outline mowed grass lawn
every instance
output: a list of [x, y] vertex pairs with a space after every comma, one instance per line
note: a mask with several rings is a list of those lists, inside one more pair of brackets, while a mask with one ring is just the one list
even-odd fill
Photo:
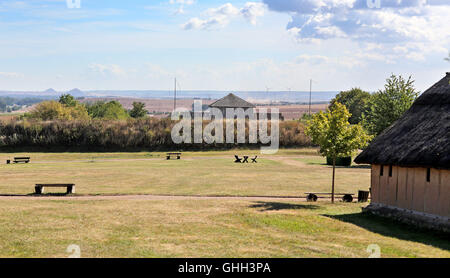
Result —
[[312, 203], [289, 201], [258, 201], [202, 199], [188, 200], [98, 200], [92, 201], [68, 200], [56, 201], [44, 200], [5, 200], [0, 203], [0, 257], [66, 257], [71, 255], [65, 251], [69, 245], [75, 244], [81, 247], [81, 257], [345, 257], [368, 258], [367, 247], [372, 244], [379, 245], [382, 257], [450, 257], [448, 237], [424, 231], [415, 231], [409, 227], [401, 225], [376, 217], [361, 214], [361, 204], [337, 203], [333, 205], [327, 202]]
[[[168, 197], [149, 199], [124, 196], [119, 198], [95, 196], [93, 200], [33, 198], [26, 197], [33, 192], [35, 183], [76, 183], [78, 195], [119, 195], [146, 194], [173, 195], [303, 196], [306, 191], [330, 192], [331, 170], [313, 148], [292, 150], [282, 150], [276, 155], [260, 155], [256, 151], [184, 152], [181, 160], [166, 161], [164, 153], [42, 153], [1, 154], [2, 161], [15, 156], [31, 156], [31, 164], [10, 165], [0, 164], [0, 242], [0, 257], [68, 257], [67, 247], [72, 244], [80, 245], [82, 257], [368, 257], [367, 247], [371, 244], [380, 245], [382, 257], [450, 257], [448, 236], [419, 230], [361, 213], [361, 208], [364, 204], [339, 202], [333, 205], [326, 201], [312, 203], [283, 199], [258, 200], [219, 198], [176, 198]], [[370, 183], [370, 168], [354, 166], [337, 168], [337, 191], [357, 193], [359, 189], [367, 190]], [[234, 153], [241, 155], [259, 155], [257, 164], [234, 164]], [[17, 200], [4, 195], [25, 195]]]
[[[184, 153], [181, 160], [166, 161], [164, 153], [28, 153], [2, 154], [0, 168], [0, 195], [17, 194], [32, 194], [36, 183], [75, 183], [77, 194], [84, 195], [115, 194], [164, 194], [187, 195], [292, 196], [303, 196], [307, 191], [330, 192], [331, 178], [331, 167], [325, 165], [325, 159], [317, 155], [317, 149], [295, 149], [293, 150], [281, 150], [277, 155], [261, 155], [256, 151], [192, 152]], [[347, 168], [343, 167], [337, 169], [336, 192], [355, 193], [359, 190], [368, 190], [370, 182], [370, 169], [355, 166]], [[259, 156], [257, 164], [233, 164], [235, 153], [241, 155]], [[16, 156], [31, 156], [31, 164], [6, 165], [5, 161]]]

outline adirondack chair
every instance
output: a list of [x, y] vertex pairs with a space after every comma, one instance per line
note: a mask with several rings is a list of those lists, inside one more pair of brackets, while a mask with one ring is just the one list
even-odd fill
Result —
[[236, 155], [235, 156], [235, 160], [236, 158], [235, 163], [242, 163], [242, 159], [240, 158]]

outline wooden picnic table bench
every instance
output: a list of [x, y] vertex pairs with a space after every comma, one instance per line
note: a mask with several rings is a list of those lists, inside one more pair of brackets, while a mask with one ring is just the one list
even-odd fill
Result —
[[[304, 193], [308, 196], [306, 197], [307, 201], [313, 201], [313, 202], [317, 201], [318, 197], [318, 195], [332, 195], [332, 193]], [[356, 194], [348, 193], [336, 193], [333, 195], [338, 196], [342, 196], [342, 201], [345, 202], [352, 202], [353, 200], [353, 195], [355, 195]]]
[[14, 158], [13, 162], [16, 163], [29, 163], [30, 161], [30, 157], [14, 157]]
[[35, 187], [35, 192], [36, 194], [40, 194], [44, 193], [44, 188], [47, 187], [66, 187], [67, 189], [66, 194], [71, 194], [75, 193], [75, 184], [36, 184]]
[[169, 152], [171, 153], [167, 153], [167, 160], [170, 160], [171, 158], [171, 156], [175, 156], [178, 158], [176, 159], [181, 159], [181, 154], [183, 153], [177, 152]]
[[[237, 155], [235, 155], [235, 163], [248, 163], [248, 160], [249, 156], [243, 156], [243, 158], [239, 158], [239, 156]], [[251, 158], [252, 162], [253, 163], [257, 163], [257, 161], [256, 161], [258, 157], [258, 156], [253, 157], [255, 158]]]

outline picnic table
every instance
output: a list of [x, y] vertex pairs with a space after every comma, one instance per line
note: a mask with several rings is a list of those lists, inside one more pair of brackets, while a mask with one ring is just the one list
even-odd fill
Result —
[[[308, 196], [306, 196], [307, 201], [312, 202], [310, 201], [315, 202], [319, 198], [318, 195], [323, 195], [330, 196], [333, 194], [331, 193], [304, 193]], [[348, 193], [336, 193], [333, 195], [338, 196], [342, 196], [342, 201], [345, 202], [352, 202], [353, 200], [353, 195], [355, 195], [356, 194]]]
[[[243, 156], [243, 158], [241, 158], [237, 155], [235, 155], [235, 163], [249, 163], [248, 160], [249, 156]], [[255, 158], [251, 158], [252, 162], [253, 163], [257, 163], [257, 160], [258, 156], [253, 157]]]
[[14, 157], [14, 158], [13, 162], [16, 163], [29, 163], [30, 161], [30, 157]]
[[66, 187], [67, 189], [66, 194], [71, 194], [75, 193], [75, 184], [36, 184], [35, 187], [35, 192], [36, 194], [40, 194], [44, 193], [44, 188], [47, 187], [53, 187], [51, 188], [60, 187]]
[[167, 153], [167, 155], [166, 159], [169, 160], [171, 159], [171, 156], [176, 156], [178, 160], [181, 159], [181, 154], [183, 153], [177, 152], [169, 152], [171, 153]]

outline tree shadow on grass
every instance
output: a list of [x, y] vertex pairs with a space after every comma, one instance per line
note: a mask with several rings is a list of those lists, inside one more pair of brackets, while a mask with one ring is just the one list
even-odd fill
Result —
[[294, 204], [275, 202], [270, 202], [258, 201], [254, 203], [256, 204], [249, 206], [252, 208], [259, 208], [261, 212], [262, 211], [269, 211], [290, 210], [295, 210], [304, 209], [308, 210], [319, 209], [320, 207], [321, 206], [313, 205]]
[[[352, 164], [351, 166], [340, 166], [336, 165], [336, 169], [371, 169], [371, 165], [356, 165]], [[328, 165], [327, 163], [319, 163], [311, 162], [306, 164], [310, 165], [314, 165], [327, 166], [330, 168], [332, 168], [332, 165]]]
[[450, 247], [449, 234], [432, 230], [422, 228], [397, 222], [391, 219], [373, 215], [368, 213], [357, 213], [338, 215], [322, 215], [324, 216], [344, 222], [353, 224], [358, 226], [371, 232], [379, 234], [384, 236], [396, 238], [402, 240], [406, 240], [433, 246], [445, 250], [450, 251]]

